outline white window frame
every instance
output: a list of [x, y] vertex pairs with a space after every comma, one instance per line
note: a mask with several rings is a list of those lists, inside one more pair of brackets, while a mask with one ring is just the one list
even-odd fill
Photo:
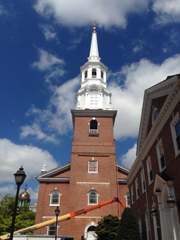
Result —
[[[93, 156], [92, 159], [88, 161], [88, 173], [91, 174], [97, 174], [98, 172], [98, 160], [95, 160]], [[92, 162], [96, 162], [96, 170], [95, 171], [91, 171], [90, 169], [90, 165]]]
[[149, 156], [146, 161], [147, 170], [148, 180], [149, 186], [153, 181], [153, 177], [151, 180], [150, 173], [152, 170], [152, 166], [151, 157]]
[[[61, 195], [59, 191], [57, 190], [53, 190], [50, 194], [50, 199], [49, 206], [60, 206], [60, 201]], [[52, 204], [52, 200], [53, 192], [58, 192], [59, 197], [58, 198], [58, 203], [54, 204], [53, 202]]]
[[124, 197], [125, 199], [125, 204], [128, 209], [130, 206], [130, 194], [131, 193], [127, 192]]
[[158, 162], [159, 170], [161, 172], [165, 170], [166, 168], [166, 158], [165, 161], [165, 165], [163, 168], [161, 165], [161, 160], [162, 152], [165, 159], [164, 149], [162, 141], [162, 139], [161, 139], [157, 142], [156, 146], [156, 150]]
[[173, 118], [173, 120], [172, 120], [170, 125], [171, 129], [172, 138], [174, 147], [175, 155], [176, 158], [180, 153], [180, 149], [178, 149], [178, 147], [176, 139], [176, 135], [175, 126], [180, 119], [179, 113], [177, 113]]
[[[51, 225], [54, 225], [56, 229], [55, 222], [54, 224], [48, 225], [47, 228], [47, 234], [48, 236], [54, 236], [56, 234], [52, 234], [50, 235], [49, 233], [49, 229]], [[58, 233], [58, 230], [57, 231]]]
[[[88, 205], [97, 205], [99, 202], [99, 195], [95, 189], [91, 189], [88, 193], [87, 195], [88, 197]], [[97, 202], [95, 203], [90, 203], [90, 194], [92, 191], [95, 192], [97, 197], [96, 196]]]

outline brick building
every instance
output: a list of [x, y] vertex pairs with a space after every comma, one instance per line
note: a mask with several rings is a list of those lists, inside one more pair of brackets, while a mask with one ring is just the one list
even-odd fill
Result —
[[176, 240], [180, 239], [180, 171], [179, 173], [180, 165], [180, 75], [168, 76], [167, 79], [150, 88], [145, 91], [139, 134], [137, 152], [137, 157], [129, 173], [128, 182], [131, 200], [131, 206], [137, 218], [141, 235], [141, 239], [154, 240]]
[[[37, 207], [36, 222], [41, 222], [53, 217], [55, 208], [59, 205], [62, 215], [71, 211], [81, 209], [87, 206], [95, 205], [101, 202], [118, 197], [124, 205], [126, 204], [127, 182], [128, 170], [117, 165], [116, 158], [115, 142], [113, 134], [113, 128], [116, 116], [116, 111], [112, 109], [111, 102], [111, 95], [108, 91], [106, 85], [106, 80], [107, 68], [100, 60], [98, 49], [96, 29], [94, 28], [92, 33], [92, 37], [89, 57], [87, 62], [81, 68], [81, 86], [77, 94], [77, 101], [76, 108], [71, 111], [72, 115], [74, 134], [72, 145], [72, 153], [70, 163], [63, 167], [59, 167], [48, 172], [44, 172], [38, 177], [39, 185], [39, 190]], [[93, 228], [103, 216], [110, 214], [120, 217], [124, 207], [118, 203], [113, 204], [80, 216], [74, 218], [65, 222], [60, 223], [58, 230], [59, 235], [70, 236], [76, 240], [85, 239], [95, 239]], [[51, 235], [55, 233], [54, 225], [37, 230], [35, 234]]]

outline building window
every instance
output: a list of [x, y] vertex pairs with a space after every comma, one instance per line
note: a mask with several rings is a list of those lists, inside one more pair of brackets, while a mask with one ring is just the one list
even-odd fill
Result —
[[125, 201], [126, 207], [130, 207], [130, 195], [128, 191], [125, 195]]
[[143, 194], [146, 190], [146, 184], [145, 179], [144, 168], [142, 168], [141, 173], [141, 184], [142, 192]]
[[131, 200], [131, 204], [133, 204], [134, 200], [134, 195], [133, 184], [130, 189]]
[[98, 133], [98, 123], [96, 119], [94, 117], [90, 122], [89, 131], [89, 135], [98, 135], [99, 131]]
[[56, 191], [53, 191], [50, 195], [50, 206], [59, 206], [60, 204], [60, 193], [59, 192], [55, 190]]
[[153, 179], [153, 173], [151, 159], [149, 156], [146, 162], [147, 168], [148, 182], [150, 185], [152, 183]]
[[158, 117], [159, 116], [159, 112], [158, 108], [154, 107], [152, 111], [152, 125]]
[[173, 119], [171, 123], [171, 130], [173, 142], [175, 151], [175, 155], [176, 157], [179, 153], [180, 155], [180, 117], [178, 112], [175, 117]]
[[88, 173], [98, 173], [98, 161], [93, 159], [93, 157], [91, 161], [90, 159], [88, 162]]
[[88, 73], [86, 69], [85, 74], [85, 78], [87, 78]]
[[93, 205], [98, 204], [98, 194], [95, 190], [91, 190], [88, 194], [88, 205]]
[[50, 235], [55, 235], [56, 233], [56, 225], [54, 224], [52, 224], [48, 226], [47, 230], [47, 234]]
[[102, 71], [101, 71], [101, 76], [102, 80], [104, 76], [104, 72]]
[[139, 198], [139, 194], [138, 183], [138, 178], [136, 178], [135, 183], [136, 197], [137, 200]]
[[96, 78], [97, 72], [95, 68], [93, 68], [92, 71], [92, 78]]
[[161, 172], [166, 168], [166, 163], [165, 159], [164, 150], [162, 142], [162, 139], [160, 139], [157, 144], [156, 147], [157, 156], [160, 173]]

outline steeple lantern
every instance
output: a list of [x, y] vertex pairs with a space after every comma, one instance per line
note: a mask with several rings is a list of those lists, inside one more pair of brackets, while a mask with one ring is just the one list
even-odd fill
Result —
[[101, 59], [99, 55], [97, 36], [96, 27], [93, 27], [91, 42], [89, 55], [88, 60], [81, 68], [81, 87], [78, 92], [77, 95], [77, 103], [76, 108], [79, 109], [111, 109], [111, 95], [107, 89], [106, 81], [107, 73], [107, 67], [100, 61]]

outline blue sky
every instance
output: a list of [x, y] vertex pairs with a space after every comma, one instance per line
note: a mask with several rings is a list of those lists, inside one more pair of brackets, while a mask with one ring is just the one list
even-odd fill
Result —
[[80, 79], [80, 67], [87, 59], [89, 52], [91, 33], [91, 26], [95, 22], [97, 26], [99, 49], [102, 62], [109, 67], [109, 78], [108, 83], [113, 99], [113, 107], [118, 110], [115, 128], [115, 135], [117, 142], [117, 159], [120, 164], [130, 167], [135, 157], [136, 141], [137, 137], [144, 90], [149, 87], [163, 80], [169, 75], [179, 73], [180, 65], [180, 0], [128, 0], [124, 1], [114, 0], [110, 1], [106, 0], [69, 1], [57, 0], [46, 0], [20, 1], [0, 0], [0, 113], [1, 118], [0, 131], [0, 160], [1, 164], [0, 175], [0, 190], [2, 194], [10, 192], [14, 187], [14, 180], [12, 175], [20, 165], [23, 165], [28, 175], [27, 183], [33, 193], [37, 186], [34, 177], [38, 175], [44, 162], [48, 169], [68, 163], [70, 159], [72, 135], [72, 129], [70, 109], [74, 107], [75, 94], [79, 87]]

